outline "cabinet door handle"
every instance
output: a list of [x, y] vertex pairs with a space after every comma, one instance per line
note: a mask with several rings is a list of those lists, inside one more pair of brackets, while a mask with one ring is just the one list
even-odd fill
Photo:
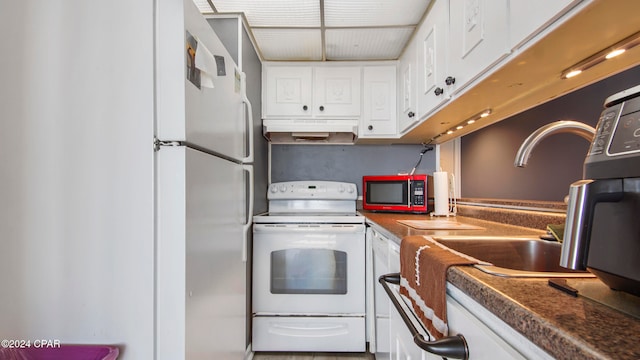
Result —
[[391, 283], [396, 285], [400, 285], [400, 273], [392, 273], [380, 276], [379, 281], [396, 309], [411, 333], [416, 344], [422, 349], [430, 353], [438, 355], [447, 358], [452, 358], [468, 360], [469, 356], [469, 351], [467, 343], [464, 337], [460, 334], [454, 336], [450, 336], [434, 341], [426, 341], [416, 328], [409, 317], [403, 309], [398, 300], [387, 283]]
[[324, 111], [324, 106], [321, 105], [319, 108], [320, 111]]
[[445, 79], [445, 81], [446, 85], [450, 85], [448, 86], [455, 84], [455, 79], [456, 81], [455, 77], [449, 76]]
[[407, 114], [409, 118], [413, 118], [415, 115], [415, 113], [410, 111], [411, 112], [407, 112], [409, 113]]
[[438, 87], [434, 90], [434, 94], [437, 96], [438, 96], [442, 94], [443, 94], [444, 90], [442, 88]]
[[373, 126], [372, 125], [368, 125], [367, 129], [371, 131], [372, 129], [373, 131]]
[[306, 111], [308, 110], [308, 106], [307, 105], [303, 105], [303, 110]]

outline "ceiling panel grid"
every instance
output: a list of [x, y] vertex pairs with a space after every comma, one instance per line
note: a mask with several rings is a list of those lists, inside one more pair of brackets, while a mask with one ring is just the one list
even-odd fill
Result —
[[429, 7], [431, 0], [232, 0], [193, 0], [202, 13], [243, 13], [263, 60], [269, 61], [376, 60], [395, 60], [400, 56], [405, 46]]

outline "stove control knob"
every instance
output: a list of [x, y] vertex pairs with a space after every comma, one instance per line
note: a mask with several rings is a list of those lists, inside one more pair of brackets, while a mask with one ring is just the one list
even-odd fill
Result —
[[286, 185], [280, 185], [279, 190], [282, 192], [286, 192], [287, 188]]
[[278, 190], [278, 186], [276, 185], [271, 185], [269, 190], [270, 190], [271, 193], [276, 193]]
[[338, 191], [341, 193], [345, 192], [345, 189], [343, 185], [339, 185]]
[[356, 190], [355, 189], [353, 186], [349, 186], [347, 191], [351, 194], [352, 193]]

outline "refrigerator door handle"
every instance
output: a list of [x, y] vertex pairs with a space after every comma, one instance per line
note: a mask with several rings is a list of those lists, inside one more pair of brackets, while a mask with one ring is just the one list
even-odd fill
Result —
[[246, 216], [246, 221], [242, 228], [243, 234], [242, 261], [246, 263], [248, 256], [248, 237], [251, 230], [252, 223], [253, 219], [254, 203], [254, 180], [253, 165], [243, 165], [243, 170], [249, 174], [249, 190], [248, 194], [249, 198], [249, 204]]
[[248, 117], [248, 127], [247, 131], [248, 137], [248, 152], [247, 156], [240, 160], [244, 163], [252, 163], [254, 160], [254, 144], [253, 146], [254, 138], [254, 133], [253, 114], [252, 105], [250, 101], [247, 96], [246, 81], [246, 75], [244, 72], [240, 72], [241, 86], [241, 94], [243, 102], [246, 106]]

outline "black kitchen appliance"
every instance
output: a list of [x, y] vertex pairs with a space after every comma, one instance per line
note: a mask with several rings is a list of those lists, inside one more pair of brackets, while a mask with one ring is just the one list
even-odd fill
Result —
[[588, 269], [612, 289], [620, 290], [640, 296], [640, 85], [611, 96], [605, 100], [605, 108], [600, 117], [592, 143], [584, 163], [584, 179], [573, 183], [570, 188], [569, 199], [564, 238], [560, 265], [572, 269]]

